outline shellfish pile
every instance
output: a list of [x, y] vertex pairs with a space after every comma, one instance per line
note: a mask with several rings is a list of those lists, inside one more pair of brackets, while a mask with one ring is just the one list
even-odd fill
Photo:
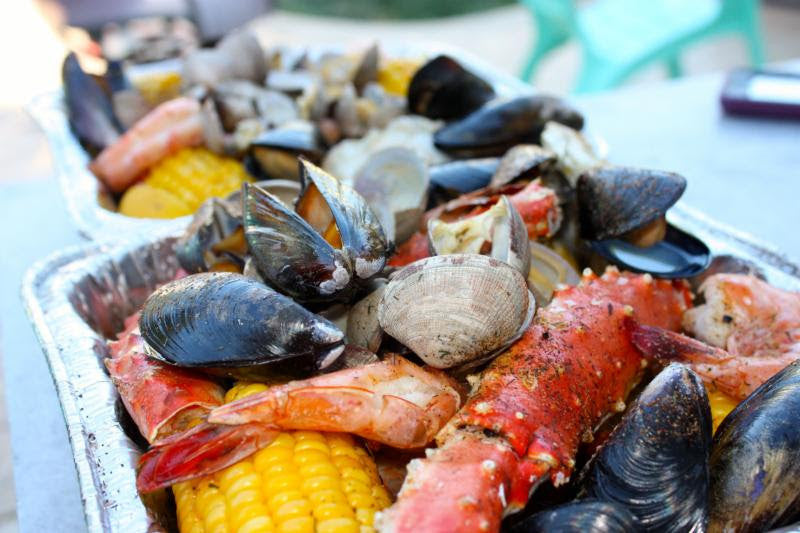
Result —
[[[794, 420], [800, 362], [800, 295], [771, 287], [738, 261], [715, 258], [713, 273], [703, 274], [712, 257], [704, 243], [666, 222], [666, 213], [688, 184], [676, 173], [615, 165], [601, 158], [581, 133], [584, 117], [561, 100], [541, 95], [500, 100], [488, 83], [452, 58], [440, 55], [414, 69], [397, 95], [384, 84], [376, 47], [354, 61], [343, 56], [322, 58], [316, 71], [301, 57], [280, 68], [240, 65], [207, 73], [195, 56], [186, 77], [205, 84], [178, 128], [202, 131], [207, 148], [244, 159], [253, 175], [232, 195], [207, 199], [175, 246], [182, 272], [151, 295], [112, 347], [106, 366], [150, 449], [141, 458], [137, 484], [143, 493], [221, 472], [277, 441], [280, 431], [346, 432], [367, 441], [387, 485], [400, 486], [395, 503], [360, 525], [385, 531], [758, 531], [797, 520], [799, 432]], [[149, 133], [135, 125], [117, 140], [118, 129], [107, 109], [87, 127], [74, 123], [85, 142], [127, 157], [132, 140]], [[266, 389], [222, 406], [221, 394], [232, 378], [268, 384]], [[320, 515], [309, 503], [296, 512]], [[690, 282], [705, 299], [694, 303]]]

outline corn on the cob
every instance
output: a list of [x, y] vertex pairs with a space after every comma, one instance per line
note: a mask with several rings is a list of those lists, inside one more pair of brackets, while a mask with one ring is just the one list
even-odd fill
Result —
[[[182, 533], [225, 532], [249, 533], [266, 531], [335, 533], [372, 531], [374, 513], [391, 504], [389, 495], [379, 478], [375, 464], [364, 449], [356, 444], [350, 435], [303, 431], [284, 431], [273, 443], [252, 456], [210, 476], [174, 485], [179, 527]], [[225, 395], [228, 402], [266, 389], [266, 385], [239, 383]]]
[[119, 211], [126, 216], [157, 218], [171, 218], [191, 214], [209, 197], [223, 197], [239, 189], [244, 181], [252, 181], [242, 165], [237, 160], [220, 156], [202, 147], [185, 148], [167, 157], [152, 167], [144, 181], [129, 188], [121, 199]]
[[388, 93], [399, 96], [406, 96], [410, 81], [416, 71], [420, 68], [422, 61], [418, 60], [396, 58], [398, 59], [386, 59], [382, 61], [378, 73], [378, 82], [383, 88]]

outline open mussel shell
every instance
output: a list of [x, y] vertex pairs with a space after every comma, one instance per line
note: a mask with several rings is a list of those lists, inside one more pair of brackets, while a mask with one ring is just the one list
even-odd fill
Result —
[[591, 240], [599, 240], [620, 237], [632, 231], [645, 226], [664, 216], [666, 212], [682, 195], [686, 187], [686, 179], [677, 173], [629, 167], [609, 166], [590, 169], [579, 177], [577, 184], [577, 197], [582, 237]]
[[458, 160], [431, 166], [429, 170], [431, 185], [438, 187], [446, 191], [458, 194], [470, 192], [486, 187], [489, 183], [497, 169], [500, 162], [499, 158], [480, 158], [474, 159]]
[[175, 249], [179, 264], [189, 273], [205, 272], [221, 265], [243, 265], [246, 251], [243, 235], [235, 235], [241, 232], [242, 222], [241, 203], [217, 198], [210, 198], [196, 211], [190, 224], [182, 236], [178, 239]]
[[478, 109], [495, 96], [495, 92], [487, 82], [467, 70], [457, 61], [447, 55], [441, 55], [429, 61], [418, 70], [411, 79], [408, 90], [408, 109], [413, 113], [423, 115], [433, 119], [451, 120], [462, 117]]
[[330, 322], [308, 311], [298, 304], [261, 283], [239, 274], [218, 272], [195, 274], [169, 283], [155, 291], [145, 302], [140, 319], [141, 334], [151, 349], [149, 354], [167, 363], [235, 376], [254, 376], [278, 370], [295, 374], [306, 374], [331, 365], [344, 349], [344, 334]]
[[458, 121], [451, 123], [437, 131], [433, 137], [436, 147], [452, 155], [460, 157], [485, 157], [502, 155], [510, 148], [518, 144], [528, 143], [539, 144], [541, 132], [548, 121], [560, 122], [576, 129], [581, 129], [583, 125], [583, 116], [560, 99], [548, 96], [536, 95], [520, 97], [509, 101], [485, 106]]
[[119, 137], [121, 128], [114, 114], [112, 103], [108, 95], [96, 80], [83, 71], [75, 54], [70, 52], [66, 57], [62, 66], [62, 79], [64, 86], [64, 94], [68, 117], [71, 128], [84, 146], [94, 152], [98, 152], [114, 143]]
[[710, 513], [709, 532], [731, 531], [764, 531], [774, 527], [785, 525], [797, 519], [800, 514], [800, 429], [796, 415], [800, 412], [800, 361], [795, 361], [768, 380], [739, 405], [725, 418], [715, 434], [711, 454]]
[[499, 166], [491, 179], [489, 185], [494, 187], [504, 185], [518, 179], [532, 179], [538, 177], [550, 168], [556, 161], [556, 155], [551, 151], [536, 145], [528, 144], [522, 144], [512, 148], [501, 158]]
[[324, 154], [324, 150], [319, 141], [318, 135], [314, 127], [310, 122], [295, 121], [277, 128], [266, 131], [250, 143], [248, 162], [248, 167], [254, 174], [269, 179], [281, 179], [299, 181], [300, 177], [297, 162], [297, 157], [301, 156], [315, 164], [320, 162]]
[[542, 511], [520, 521], [508, 529], [508, 533], [634, 533], [642, 530], [637, 518], [624, 506], [611, 502], [588, 499], [580, 501], [567, 503], [560, 506]]
[[303, 191], [294, 212], [274, 196], [256, 186], [245, 184], [243, 202], [245, 237], [258, 270], [273, 287], [301, 301], [328, 301], [349, 298], [358, 283], [369, 279], [383, 269], [387, 254], [387, 245], [380, 223], [364, 199], [356, 192], [309, 162], [300, 160]]
[[396, 273], [387, 286], [380, 304], [378, 319], [383, 330], [409, 348], [428, 364], [437, 368], [448, 368], [469, 363], [496, 352], [518, 338], [534, 304], [523, 277], [517, 270], [502, 262], [482, 255], [457, 254], [431, 257], [414, 262]]
[[624, 269], [641, 273], [648, 273], [661, 278], [683, 278], [695, 276], [703, 272], [708, 266], [711, 256], [710, 250], [706, 244], [694, 236], [667, 223], [665, 237], [649, 247], [641, 247], [621, 239], [612, 239], [596, 241], [586, 241], [590, 248], [608, 261]]
[[374, 153], [360, 169], [353, 182], [353, 188], [365, 198], [381, 221], [388, 240], [396, 242], [403, 242], [416, 232], [427, 203], [429, 181], [427, 168], [423, 160], [411, 150], [403, 147], [392, 147]]
[[516, 269], [524, 276], [528, 275], [530, 264], [530, 255], [527, 228], [519, 213], [506, 196], [502, 195], [497, 203], [485, 212], [475, 216], [449, 223], [434, 219], [429, 220], [427, 233], [429, 240], [429, 247], [432, 255], [464, 254], [486, 254], [508, 264]]
[[706, 391], [700, 378], [685, 366], [673, 363], [660, 372], [646, 387], [587, 466], [582, 475], [580, 495], [623, 505], [637, 517], [644, 531], [674, 532], [703, 531], [707, 518], [707, 498], [709, 482], [709, 470], [708, 463], [712, 432], [711, 415]]

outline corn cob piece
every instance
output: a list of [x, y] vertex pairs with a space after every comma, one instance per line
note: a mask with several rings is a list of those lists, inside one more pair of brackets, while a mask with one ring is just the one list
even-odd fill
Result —
[[253, 181], [242, 165], [237, 160], [220, 156], [203, 147], [183, 148], [152, 167], [144, 181], [129, 188], [122, 197], [119, 211], [126, 216], [156, 218], [172, 218], [191, 214], [209, 197], [223, 197], [239, 189], [244, 181]]
[[[366, 451], [347, 434], [300, 431], [284, 431], [273, 443], [252, 456], [210, 476], [173, 485], [173, 491], [176, 499], [179, 528], [182, 533], [248, 533], [273, 531], [281, 533], [308, 532], [328, 533], [371, 532], [375, 513], [391, 504], [390, 496], [380, 480], [374, 463]], [[239, 383], [226, 393], [226, 403], [267, 389], [266, 385], [253, 383]]]
[[417, 70], [421, 67], [422, 61], [418, 60], [397, 58], [399, 59], [388, 59], [382, 60], [378, 73], [378, 82], [386, 92], [398, 96], [406, 96], [410, 81]]

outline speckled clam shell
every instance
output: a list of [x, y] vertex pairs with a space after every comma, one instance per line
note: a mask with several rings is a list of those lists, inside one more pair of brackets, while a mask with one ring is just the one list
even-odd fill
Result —
[[436, 368], [448, 368], [465, 364], [495, 352], [517, 338], [529, 314], [532, 302], [525, 280], [519, 272], [507, 264], [486, 256], [470, 254], [453, 254], [426, 258], [415, 262], [400, 270], [388, 284], [379, 308], [379, 322], [384, 331], [412, 350], [427, 363]]

